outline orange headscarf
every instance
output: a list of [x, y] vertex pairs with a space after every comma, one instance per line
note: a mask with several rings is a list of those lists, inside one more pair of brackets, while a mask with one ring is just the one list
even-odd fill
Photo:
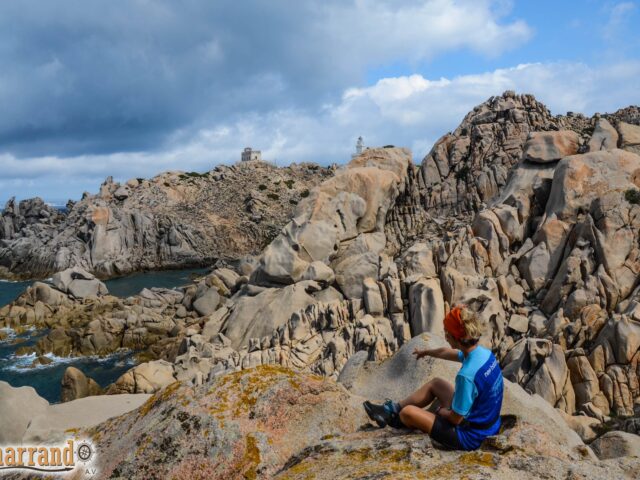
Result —
[[447, 332], [451, 334], [454, 339], [458, 340], [463, 339], [466, 335], [465, 328], [461, 318], [461, 307], [454, 307], [446, 316], [444, 320], [444, 327]]

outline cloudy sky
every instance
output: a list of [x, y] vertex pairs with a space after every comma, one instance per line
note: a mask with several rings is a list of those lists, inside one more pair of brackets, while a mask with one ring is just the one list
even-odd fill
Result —
[[236, 162], [244, 146], [261, 149], [265, 158], [283, 166], [292, 162], [345, 163], [353, 149], [356, 138], [362, 134], [366, 145], [392, 144], [411, 148], [418, 163], [439, 136], [454, 128], [473, 106], [507, 89], [534, 94], [555, 113], [611, 111], [640, 101], [640, 2], [596, 0], [569, 1], [525, 0], [181, 0], [1, 0], [0, 5], [0, 198], [40, 196], [53, 203], [79, 197], [84, 190], [95, 192], [105, 177], [112, 174], [117, 180], [152, 176], [163, 170], [209, 171], [215, 164]]

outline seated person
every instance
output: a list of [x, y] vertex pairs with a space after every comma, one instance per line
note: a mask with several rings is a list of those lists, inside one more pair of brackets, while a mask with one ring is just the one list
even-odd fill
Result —
[[[363, 404], [368, 416], [381, 427], [388, 425], [398, 428], [405, 426], [412, 429], [418, 429], [428, 434], [436, 441], [451, 449], [468, 450], [477, 449], [485, 437], [499, 433], [501, 424], [500, 416], [503, 394], [503, 382], [501, 369], [497, 360], [491, 351], [477, 344], [482, 333], [477, 315], [463, 306], [453, 308], [444, 320], [445, 338], [452, 348], [443, 347], [435, 349], [415, 350], [416, 360], [428, 356], [448, 360], [461, 362], [462, 366], [455, 379], [455, 386], [442, 378], [434, 378], [405, 399], [398, 402], [388, 401], [382, 405], [377, 405], [367, 401]], [[436, 398], [441, 406], [433, 413], [425, 410]]]

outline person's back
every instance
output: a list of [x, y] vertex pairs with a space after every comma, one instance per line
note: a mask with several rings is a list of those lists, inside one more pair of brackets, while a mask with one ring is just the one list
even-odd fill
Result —
[[[499, 432], [501, 423], [500, 419], [503, 391], [502, 373], [498, 362], [491, 351], [479, 345], [483, 327], [477, 315], [463, 306], [455, 306], [444, 318], [445, 339], [452, 348], [443, 347], [413, 351], [417, 359], [429, 356], [445, 360], [462, 362], [462, 366], [456, 377], [455, 386], [441, 378], [433, 378], [400, 402], [389, 400], [380, 406], [366, 400], [363, 405], [369, 417], [381, 427], [388, 425], [398, 428], [404, 426], [418, 429], [429, 434], [435, 441], [451, 449], [472, 450], [478, 448], [484, 439]], [[423, 410], [437, 398], [440, 404], [439, 408], [433, 412]]]
[[503, 394], [503, 381], [501, 369], [497, 360], [491, 351], [481, 346], [477, 346], [465, 356], [459, 351], [459, 358], [463, 364], [456, 378], [455, 387], [455, 392], [452, 404], [452, 410], [466, 418], [458, 427], [458, 436], [461, 446], [468, 451], [479, 447], [483, 439], [498, 432], [500, 428], [500, 416]]

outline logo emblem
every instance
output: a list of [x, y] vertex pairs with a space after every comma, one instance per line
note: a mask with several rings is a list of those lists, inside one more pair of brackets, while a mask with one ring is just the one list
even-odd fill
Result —
[[88, 462], [93, 454], [93, 452], [90, 445], [86, 443], [81, 443], [78, 447], [77, 451], [77, 455], [80, 460], [84, 462]]

